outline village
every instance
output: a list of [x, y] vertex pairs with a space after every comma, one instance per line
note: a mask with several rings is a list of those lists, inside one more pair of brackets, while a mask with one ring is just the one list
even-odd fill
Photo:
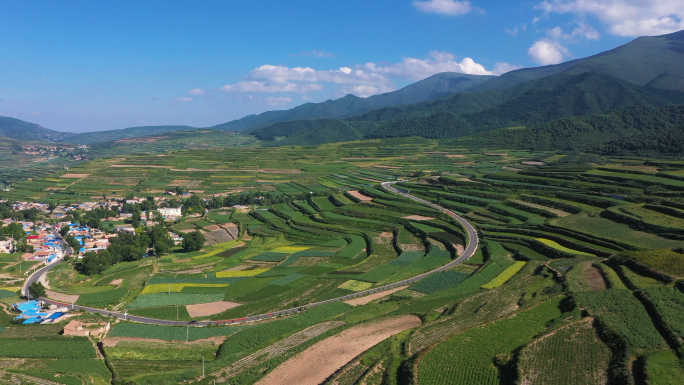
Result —
[[[136, 230], [130, 222], [134, 214], [121, 212], [122, 203], [112, 199], [101, 202], [87, 202], [69, 205], [52, 206], [43, 203], [27, 202], [11, 202], [11, 209], [17, 212], [31, 210], [40, 212], [45, 219], [31, 221], [8, 218], [2, 220], [0, 228], [21, 226], [21, 236], [10, 236], [0, 241], [0, 253], [18, 253], [20, 273], [27, 276], [45, 266], [51, 265], [68, 257], [82, 259], [86, 253], [106, 250], [110, 245], [110, 240], [122, 233], [135, 234]], [[11, 309], [21, 314], [15, 317], [15, 322], [26, 324], [51, 324], [61, 322], [69, 317], [69, 306], [50, 305], [38, 299], [27, 298], [28, 301], [12, 304]], [[111, 210], [118, 214], [102, 219], [114, 223], [120, 223], [106, 231], [80, 223], [70, 221], [74, 211], [89, 212], [98, 209]], [[179, 208], [159, 208], [140, 214], [145, 219], [153, 217], [167, 221], [173, 221], [181, 218], [183, 211]], [[68, 329], [78, 335], [82, 335], [83, 325], [75, 326], [70, 323]], [[144, 198], [125, 199], [125, 204], [134, 205], [144, 202]], [[169, 235], [176, 245], [183, 239], [177, 234], [169, 230]], [[152, 220], [142, 220], [140, 226], [153, 226], [159, 223]], [[28, 264], [29, 268], [22, 270], [21, 266], [22, 262], [34, 262]], [[70, 245], [68, 239], [72, 240]]]

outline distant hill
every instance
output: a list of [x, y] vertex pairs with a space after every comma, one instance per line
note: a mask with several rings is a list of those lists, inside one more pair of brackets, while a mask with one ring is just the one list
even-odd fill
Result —
[[88, 145], [130, 138], [157, 135], [173, 131], [190, 130], [195, 129], [194, 127], [186, 126], [176, 126], [170, 125], [168, 126], [147, 126], [133, 127], [122, 129], [102, 131], [73, 134], [65, 138], [64, 141], [75, 144], [83, 144]]
[[670, 34], [652, 37], [640, 37], [629, 43], [611, 50], [589, 57], [555, 65], [515, 70], [502, 75], [483, 84], [473, 86], [463, 92], [474, 93], [496, 90], [501, 90], [536, 79], [563, 72], [570, 74], [578, 74], [584, 72], [595, 72], [607, 74], [636, 85], [655, 88], [684, 91], [684, 30]]
[[56, 141], [73, 134], [68, 133], [64, 133], [48, 129], [36, 124], [9, 117], [4, 117], [0, 116], [0, 137], [9, 138], [26, 141]]
[[495, 78], [494, 76], [488, 76], [470, 75], [458, 73], [447, 72], [438, 74], [395, 91], [365, 98], [349, 95], [336, 100], [330, 100], [320, 103], [307, 103], [289, 110], [265, 112], [259, 115], [252, 115], [212, 127], [218, 129], [241, 132], [251, 128], [259, 128], [269, 124], [287, 121], [311, 119], [344, 118], [366, 111], [382, 107], [408, 105], [431, 99], [443, 95], [456, 93]]
[[[347, 125], [331, 124], [330, 120], [317, 127], [313, 121], [310, 132], [301, 130], [280, 141], [279, 145], [310, 145], [323, 143], [321, 138], [328, 134], [331, 141], [340, 141], [353, 135], [347, 127], [350, 123], [358, 134], [350, 140], [365, 138], [371, 139], [416, 136], [440, 139], [452, 139], [501, 128], [533, 125], [564, 118], [601, 113], [623, 107], [638, 106], [663, 106], [684, 104], [684, 92], [655, 89], [633, 85], [614, 77], [599, 73], [588, 72], [575, 75], [562, 73], [531, 81], [502, 91], [491, 91], [476, 95], [461, 94], [437, 101], [402, 108], [390, 108], [391, 114], [382, 109], [346, 120]], [[338, 134], [330, 131], [338, 126], [345, 134]], [[478, 99], [483, 103], [472, 104], [479, 96], [485, 96]], [[378, 116], [386, 117], [390, 120], [376, 120]], [[488, 103], [493, 103], [491, 107], [483, 108]], [[468, 110], [478, 110], [470, 113], [462, 113]]]
[[[452, 139], [503, 128], [533, 126], [566, 118], [600, 114], [626, 107], [664, 107], [684, 104], [684, 31], [658, 37], [639, 38], [621, 47], [589, 58], [556, 65], [515, 71], [456, 93], [411, 105], [386, 107], [369, 111], [344, 119], [345, 124], [320, 121], [297, 125], [298, 129], [275, 145], [301, 145], [320, 144], [326, 134], [333, 141], [368, 138], [382, 138], [416, 136], [443, 139]], [[336, 126], [342, 133], [332, 132]], [[273, 140], [274, 135], [262, 139]], [[608, 143], [597, 139], [596, 143]], [[523, 130], [505, 134], [512, 135]], [[624, 140], [620, 146], [627, 146]], [[276, 127], [264, 127], [271, 130]], [[289, 123], [278, 123], [284, 126]]]

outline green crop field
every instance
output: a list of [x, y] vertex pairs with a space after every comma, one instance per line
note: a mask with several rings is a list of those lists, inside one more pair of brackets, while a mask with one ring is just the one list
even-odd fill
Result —
[[609, 347], [601, 341], [590, 322], [582, 321], [562, 328], [538, 339], [523, 349], [520, 353], [521, 358], [518, 365], [523, 376], [521, 380], [526, 383], [528, 381], [537, 384], [592, 384], [607, 383], [607, 369], [611, 355]]
[[[684, 210], [680, 178], [684, 171], [684, 164], [636, 156], [629, 159], [475, 147], [453, 140], [395, 138], [304, 147], [249, 147], [173, 149], [163, 153], [125, 154], [119, 147], [96, 159], [17, 183], [2, 199], [31, 199], [54, 203], [84, 201], [102, 196], [172, 199], [189, 206], [191, 198], [165, 195], [165, 190], [192, 190], [200, 199], [193, 216], [165, 224], [175, 232], [200, 229], [206, 234], [228, 232], [196, 251], [187, 251], [178, 243], [159, 258], [132, 259], [106, 266], [103, 272], [88, 277], [75, 257], [54, 267], [47, 278], [55, 291], [79, 296], [76, 303], [165, 320], [191, 321], [186, 305], [231, 301], [240, 305], [197, 320], [235, 319], [290, 308], [303, 310], [300, 314], [236, 326], [171, 327], [122, 322], [114, 323], [108, 338], [138, 338], [103, 347], [109, 361], [84, 368], [95, 359], [93, 346], [58, 335], [63, 325], [13, 326], [11, 315], [0, 311], [0, 338], [8, 343], [0, 355], [28, 360], [11, 370], [29, 371], [68, 383], [129, 382], [139, 384], [196, 382], [209, 385], [215, 374], [232, 365], [259, 362], [235, 377], [219, 377], [230, 383], [253, 383], [300, 351], [345, 328], [391, 315], [414, 314], [421, 318], [422, 326], [384, 341], [340, 370], [341, 383], [397, 384], [414, 375], [421, 384], [462, 383], [620, 383], [617, 370], [634, 361], [634, 376], [655, 383], [678, 383], [681, 373], [677, 359], [684, 328], [681, 324], [682, 301], [676, 280], [684, 276], [679, 216]], [[463, 264], [429, 276], [403, 290], [357, 307], [338, 302], [304, 310], [305, 305], [398, 282], [444, 266], [462, 253], [467, 233], [458, 222], [433, 208], [383, 190], [378, 181], [400, 180], [399, 187], [460, 214], [475, 226], [480, 235], [477, 253]], [[17, 255], [0, 256], [0, 303], [12, 304], [30, 261], [17, 265]], [[279, 351], [292, 335], [332, 320], [346, 322], [322, 335]], [[31, 349], [43, 337], [46, 347], [76, 345], [69, 353]], [[615, 341], [626, 343], [625, 356], [617, 363]], [[209, 376], [200, 380], [202, 358]], [[264, 142], [236, 140], [232, 143], [260, 145]], [[68, 173], [88, 175], [82, 178], [61, 178]], [[151, 142], [139, 148], [157, 149]], [[28, 348], [17, 345], [23, 339]]]
[[487, 325], [474, 328], [449, 339], [430, 350], [418, 363], [418, 377], [421, 384], [499, 384], [502, 379], [498, 370], [491, 363], [498, 355], [509, 354], [518, 347], [528, 342], [537, 334], [545, 330], [546, 323], [562, 314], [558, 308], [560, 297], [542, 304], [530, 310], [522, 312], [514, 317], [501, 320]]

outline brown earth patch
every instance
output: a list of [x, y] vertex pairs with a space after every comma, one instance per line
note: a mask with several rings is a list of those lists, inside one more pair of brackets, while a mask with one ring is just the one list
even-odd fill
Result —
[[423, 245], [417, 244], [401, 244], [399, 245], [402, 251], [425, 251], [425, 247]]
[[229, 223], [221, 224], [220, 226], [223, 228], [227, 229], [230, 228], [236, 228], [239, 226], [236, 224], [231, 222]]
[[348, 193], [354, 197], [362, 201], [372, 201], [373, 198], [366, 196], [357, 191], [347, 191], [347, 193]]
[[531, 207], [532, 207], [545, 210], [555, 214], [559, 217], [566, 217], [572, 214], [569, 213], [558, 209], [557, 209], [546, 206], [541, 205], [519, 200], [512, 199], [511, 201]]
[[204, 303], [205, 304], [186, 305], [186, 308], [189, 314], [192, 318], [214, 315], [241, 305], [240, 303], [231, 302], [225, 301], [218, 301], [220, 302]]
[[545, 162], [531, 161], [524, 161], [520, 163], [527, 165], [540, 166], [541, 166], [545, 164]]
[[411, 216], [406, 216], [402, 218], [404, 219], [421, 221], [426, 221], [435, 219], [436, 218], [417, 215], [409, 215]]
[[70, 303], [74, 303], [79, 299], [79, 295], [72, 295], [55, 292], [50, 290], [46, 290], [46, 293], [47, 297], [61, 302]]
[[65, 174], [60, 177], [63, 178], [69, 178], [76, 179], [85, 178], [89, 176], [91, 174], [84, 174], [68, 173], [70, 174]]
[[187, 258], [183, 259], [175, 259], [174, 258], [173, 263], [182, 263], [189, 262], [193, 260], [192, 258]]
[[421, 326], [421, 321], [419, 317], [411, 315], [403, 315], [356, 326], [342, 332], [317, 343], [279, 366], [256, 383], [263, 385], [290, 385], [294, 384], [301, 385], [317, 385], [323, 382], [330, 376], [360, 354], [388, 338], [405, 330]]
[[585, 270], [585, 273], [590, 286], [593, 291], [603, 290], [607, 290], [607, 285], [603, 276], [599, 269], [594, 266], [590, 266], [589, 268]]
[[352, 306], [356, 306], [363, 305], [367, 304], [373, 301], [390, 295], [405, 289], [410, 286], [401, 286], [403, 287], [398, 287], [390, 290], [374, 293], [373, 294], [345, 301], [344, 302]]
[[195, 229], [183, 229], [185, 230], [180, 230], [181, 233], [191, 233], [197, 230]]
[[136, 337], [108, 337], [101, 341], [104, 347], [112, 347], [116, 346], [120, 342], [152, 342], [163, 345], [168, 345], [170, 349], [176, 344], [180, 343], [186, 345], [200, 345], [205, 343], [210, 342], [216, 345], [219, 345], [224, 342], [227, 337], [225, 336], [218, 336], [199, 340], [189, 341], [176, 341], [172, 342], [164, 340]]
[[170, 169], [173, 167], [171, 166], [148, 165], [131, 165], [117, 164], [113, 164], [115, 165], [110, 165], [110, 167], [115, 168], [157, 168]]
[[208, 225], [210, 226], [205, 226], [204, 229], [210, 231], [214, 231], [219, 230], [222, 228], [218, 225]]
[[450, 154], [445, 156], [448, 158], [466, 158], [466, 156], [465, 155], [455, 154]]
[[110, 285], [116, 286], [117, 288], [123, 283], [124, 279], [114, 279], [116, 280], [112, 280], [109, 284]]
[[120, 143], [153, 143], [158, 141], [164, 139], [168, 138], [168, 136], [155, 136], [155, 137], [133, 138], [128, 138], [115, 141], [115, 142]]

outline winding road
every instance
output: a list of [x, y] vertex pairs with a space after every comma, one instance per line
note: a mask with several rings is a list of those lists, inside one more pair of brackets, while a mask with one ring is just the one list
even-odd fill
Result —
[[[395, 288], [415, 283], [434, 273], [445, 271], [465, 261], [474, 255], [479, 245], [479, 240], [477, 232], [473, 226], [463, 218], [452, 211], [420, 198], [412, 195], [407, 191], [391, 186], [399, 181], [381, 183], [384, 188], [391, 192], [405, 197], [434, 208], [445, 213], [458, 221], [467, 232], [467, 245], [463, 253], [457, 258], [445, 265], [431, 271], [394, 283], [344, 296], [317, 302], [294, 308], [286, 309], [264, 314], [229, 320], [188, 322], [184, 321], [174, 321], [141, 317], [119, 312], [65, 303], [44, 298], [38, 298], [47, 303], [65, 306], [72, 310], [86, 311], [125, 320], [149, 324], [172, 326], [187, 326], [232, 325], [269, 319], [274, 317], [297, 314], [301, 311], [332, 302], [344, 301]], [[54, 262], [31, 275], [27, 280], [24, 286], [26, 288], [60, 262]]]

